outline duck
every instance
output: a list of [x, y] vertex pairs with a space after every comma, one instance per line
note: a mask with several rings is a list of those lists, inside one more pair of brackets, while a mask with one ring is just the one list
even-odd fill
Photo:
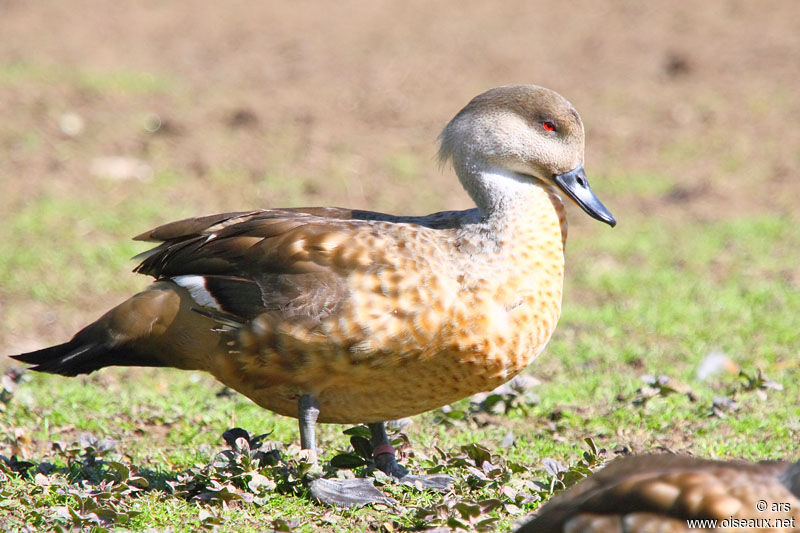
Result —
[[645, 533], [649, 532], [678, 533], [694, 531], [736, 531], [741, 530], [790, 532], [800, 530], [800, 462], [776, 461], [719, 461], [680, 455], [653, 454], [617, 458], [601, 470], [543, 505], [535, 517], [518, 529], [516, 533]]
[[[76, 377], [109, 366], [152, 366], [204, 371], [269, 411], [298, 419], [301, 448], [316, 452], [316, 423], [366, 424], [370, 430], [375, 466], [393, 478], [440, 490], [447, 486], [446, 476], [413, 476], [397, 463], [384, 422], [425, 412], [503, 384], [522, 371], [544, 349], [560, 316], [567, 226], [564, 196], [577, 204], [588, 215], [613, 227], [617, 221], [591, 190], [584, 169], [584, 126], [575, 108], [555, 91], [532, 84], [495, 87], [475, 97], [447, 124], [440, 136], [439, 161], [450, 164], [476, 207], [413, 217], [334, 207], [263, 209], [202, 216], [168, 223], [134, 238], [156, 244], [135, 258], [141, 261], [133, 271], [154, 277], [153, 283], [75, 334], [69, 342], [12, 357], [38, 371]], [[310, 491], [320, 501], [345, 506], [385, 500], [368, 486], [319, 478]]]

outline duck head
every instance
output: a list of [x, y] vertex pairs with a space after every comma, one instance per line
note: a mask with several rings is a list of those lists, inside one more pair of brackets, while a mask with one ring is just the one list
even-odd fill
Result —
[[513, 194], [516, 185], [539, 182], [555, 185], [589, 215], [614, 227], [616, 219], [595, 195], [590, 187], [583, 167], [584, 153], [584, 129], [579, 114], [568, 101], [554, 91], [534, 85], [515, 85], [495, 88], [478, 95], [454, 117], [441, 134], [440, 160], [444, 162], [451, 159], [462, 184], [482, 211], [490, 211]]

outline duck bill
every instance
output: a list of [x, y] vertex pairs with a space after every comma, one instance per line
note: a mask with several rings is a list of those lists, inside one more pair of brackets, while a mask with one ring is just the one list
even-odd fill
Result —
[[595, 195], [588, 183], [583, 166], [581, 165], [570, 171], [565, 173], [554, 175], [553, 179], [559, 188], [578, 204], [577, 205], [593, 218], [603, 222], [613, 227], [616, 225], [616, 219]]

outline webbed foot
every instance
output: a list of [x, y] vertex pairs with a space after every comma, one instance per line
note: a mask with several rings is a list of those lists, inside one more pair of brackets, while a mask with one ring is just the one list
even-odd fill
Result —
[[448, 490], [455, 480], [451, 477], [443, 474], [423, 475], [417, 475], [409, 474], [407, 470], [396, 461], [394, 448], [388, 442], [382, 424], [370, 424], [374, 449], [373, 453], [376, 467], [403, 485], [415, 486], [418, 490], [433, 490], [444, 492]]
[[390, 505], [396, 503], [394, 499], [387, 496], [374, 486], [373, 480], [368, 478], [342, 479], [331, 479], [319, 478], [310, 482], [309, 487], [311, 493], [314, 498], [323, 503], [343, 507], [352, 507], [378, 503]]
[[419, 490], [433, 490], [441, 492], [445, 492], [448, 491], [454, 482], [453, 478], [447, 475], [442, 474], [424, 475], [414, 475], [408, 474], [404, 476], [396, 479], [401, 483], [405, 485], [413, 486]]

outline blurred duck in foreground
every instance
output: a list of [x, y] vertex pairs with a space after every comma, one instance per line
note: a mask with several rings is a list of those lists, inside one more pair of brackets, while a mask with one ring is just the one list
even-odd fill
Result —
[[519, 529], [517, 533], [675, 533], [709, 531], [760, 531], [783, 532], [800, 531], [800, 463], [769, 461], [754, 463], [739, 461], [726, 462], [671, 455], [646, 455], [620, 458], [587, 479], [546, 503], [533, 519]]
[[[153, 276], [156, 281], [76, 334], [70, 342], [14, 357], [40, 371], [75, 377], [111, 365], [171, 367], [206, 371], [266, 409], [299, 419], [302, 448], [316, 451], [315, 423], [368, 423], [377, 468], [400, 480], [435, 489], [445, 488], [451, 480], [445, 476], [412, 476], [397, 464], [383, 422], [423, 412], [503, 384], [525, 368], [544, 348], [560, 315], [567, 227], [563, 194], [594, 218], [614, 227], [615, 219], [591, 191], [584, 170], [584, 128], [576, 109], [556, 92], [537, 86], [504, 86], [478, 95], [452, 119], [441, 135], [440, 159], [451, 164], [478, 208], [419, 216], [401, 216], [339, 208], [267, 209], [199, 217], [166, 224], [136, 238], [160, 243], [138, 257], [137, 272]], [[320, 478], [311, 483], [311, 492], [322, 501], [345, 506], [387, 500], [367, 479], [333, 480]]]

